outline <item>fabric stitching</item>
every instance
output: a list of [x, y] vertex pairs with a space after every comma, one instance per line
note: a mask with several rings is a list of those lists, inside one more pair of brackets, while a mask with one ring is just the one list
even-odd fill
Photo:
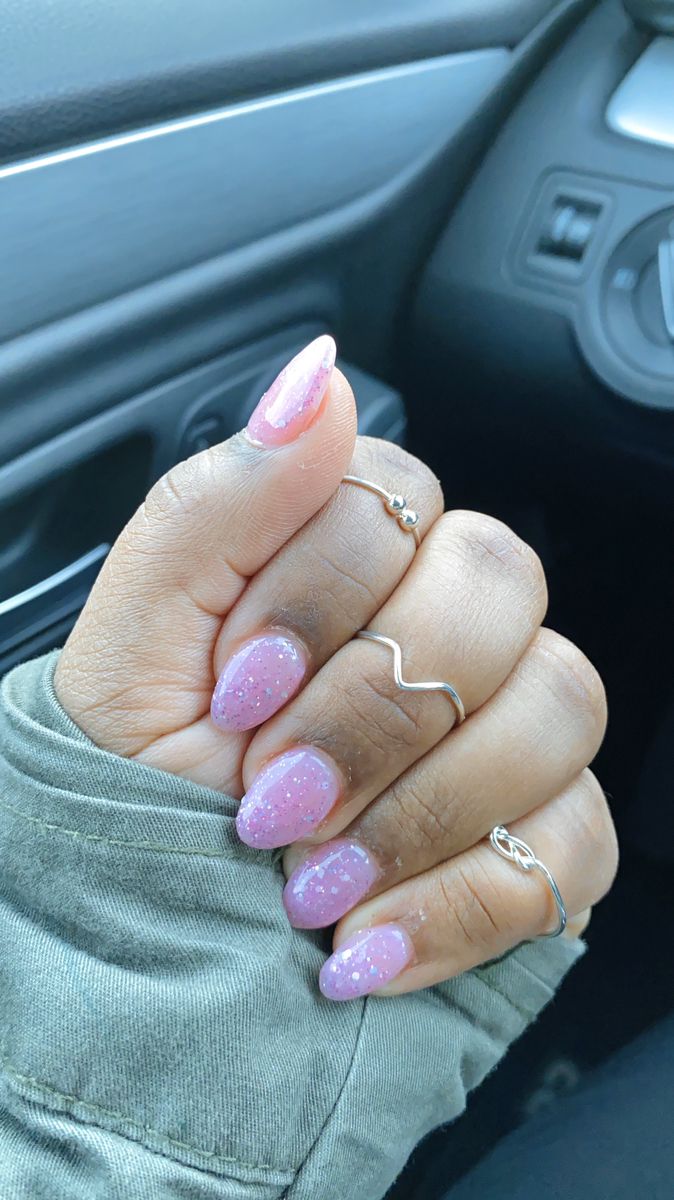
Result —
[[316, 1148], [335, 1113], [351, 1076], [357, 1055], [364, 1027], [366, 1014], [369, 999], [367, 996], [363, 1003], [361, 1018], [354, 1044], [352, 1055], [341, 1086], [330, 1111], [299, 1166], [295, 1178], [284, 1192], [280, 1200], [286, 1200], [300, 1173]]
[[[58, 786], [51, 778], [47, 781], [39, 775], [31, 773], [30, 767], [34, 764], [29, 764], [21, 754], [17, 755], [10, 745], [3, 745], [0, 739], [3, 763], [16, 773], [20, 781], [26, 780], [40, 788], [48, 788], [50, 794], [70, 800], [80, 800], [83, 792]], [[136, 761], [119, 757], [114, 763], [115, 774], [119, 777], [121, 772], [121, 783], [129, 790], [138, 792], [138, 784], [136, 780], [130, 782], [126, 776], [131, 773], [145, 772], [164, 776], [163, 784], [168, 779], [175, 783], [175, 777], [156, 768], [150, 768]], [[231, 797], [224, 793], [218, 793], [201, 785], [192, 785], [199, 788], [200, 792], [206, 792], [215, 803], [212, 809], [203, 810], [205, 815], [223, 815], [233, 820], [230, 814], [222, 812], [223, 804], [232, 803]], [[108, 797], [104, 791], [91, 794], [91, 799], [105, 801]], [[90, 782], [91, 766], [86, 770], [87, 782]], [[44, 729], [38, 726], [37, 730], [40, 737], [45, 733]], [[140, 795], [145, 799], [150, 783]], [[154, 779], [151, 782], [155, 787], [158, 780]], [[132, 771], [127, 770], [131, 764]]]
[[[481, 1021], [476, 1020], [475, 1012], [471, 1010], [470, 1001], [461, 1002], [452, 994], [451, 999], [451, 1006], [466, 1019], [467, 1023], [471, 1025], [481, 1033], [487, 1036], [494, 1044], [503, 1046], [503, 1030], [490, 1028]], [[519, 1017], [529, 1023], [535, 1014], [527, 1014], [510, 1000], [508, 996], [487, 984], [487, 988], [497, 994], [507, 1002], [509, 1008]]]
[[544, 986], [548, 986], [546, 980], [519, 958], [515, 960], [522, 971], [534, 981], [539, 984], [543, 984]]
[[137, 841], [113, 838], [74, 830], [55, 823], [46, 822], [0, 800], [0, 808], [49, 832], [56, 832], [76, 839], [115, 846], [125, 847], [154, 852], [220, 859], [233, 859], [236, 855], [227, 851], [213, 850], [201, 847], [179, 847], [141, 840]]
[[[30, 762], [30, 749], [27, 756], [17, 752], [11, 745], [3, 745], [1, 744], [3, 764], [13, 770], [20, 781], [26, 780], [40, 788], [48, 788], [49, 792], [57, 796], [72, 800], [80, 799], [82, 792], [71, 787], [61, 787], [50, 777], [48, 781], [38, 774], [33, 773], [34, 763]], [[138, 774], [137, 770], [150, 770], [143, 765], [121, 757], [113, 764], [107, 764], [114, 768], [117, 777], [122, 776], [122, 784], [126, 787], [138, 791], [138, 784], [135, 779], [131, 784], [125, 777], [130, 774], [129, 767], [132, 763], [132, 772]], [[109, 799], [103, 790], [99, 793], [92, 793], [91, 798], [97, 800]], [[88, 782], [91, 775], [91, 766], [89, 765], [85, 772]], [[223, 793], [218, 793], [217, 797], [218, 801], [229, 798]], [[42, 738], [45, 732], [43, 728], [37, 727], [39, 737]], [[67, 744], [63, 753], [68, 753], [70, 748]], [[202, 789], [215, 796], [210, 789]], [[72, 784], [72, 770], [69, 782]], [[141, 794], [146, 795], [148, 788]], [[173, 782], [174, 777], [168, 776]], [[79, 779], [78, 773], [75, 783]]]
[[17, 1071], [9, 1061], [4, 1058], [3, 1066], [8, 1075], [20, 1085], [25, 1085], [38, 1089], [62, 1103], [79, 1105], [83, 1108], [101, 1116], [118, 1120], [139, 1131], [140, 1134], [155, 1136], [177, 1149], [189, 1151], [224, 1165], [237, 1165], [248, 1169], [287, 1174], [289, 1169], [276, 1167], [271, 1164], [259, 1163], [251, 1163], [233, 1156], [225, 1156], [217, 1151], [207, 1150], [185, 1141], [176, 1138], [130, 1117], [123, 1113], [110, 1109], [92, 1101], [86, 1101], [75, 1095], [60, 1092], [45, 1082]]
[[528, 1010], [523, 1008], [514, 1001], [508, 994], [487, 978], [479, 970], [475, 970], [474, 974], [488, 989], [506, 1001], [515, 1012], [528, 1023], [531, 1021], [536, 1014], [536, 1010]]
[[550, 991], [554, 991], [554, 986], [551, 986], [548, 980], [541, 974], [530, 966], [519, 957], [514, 957], [513, 961], [516, 962], [520, 970], [526, 974], [529, 978], [537, 984], [546, 988]]

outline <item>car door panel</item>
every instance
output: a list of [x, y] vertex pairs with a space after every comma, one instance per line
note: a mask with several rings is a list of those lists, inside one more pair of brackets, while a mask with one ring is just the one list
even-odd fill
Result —
[[94, 0], [72, 0], [57, 6], [49, 0], [3, 0], [0, 12], [2, 26], [0, 88], [0, 155], [5, 159], [39, 148], [68, 144], [242, 99], [427, 57], [493, 46], [514, 47], [554, 8], [556, 0], [404, 0], [368, 4], [358, 0], [293, 0], [287, 3], [269, 0], [184, 0], [119, 0], [103, 5]]
[[[34, 28], [4, 0], [13, 18], [1, 55], [9, 67], [0, 77], [4, 161], [0, 164], [1, 294], [0, 308], [0, 669], [61, 639], [85, 597], [98, 547], [109, 545], [152, 481], [180, 457], [226, 436], [244, 423], [252, 404], [286, 358], [323, 329], [336, 332], [355, 380], [362, 430], [400, 439], [406, 423], [400, 395], [387, 384], [397, 313], [427, 247], [468, 169], [467, 140], [506, 109], [508, 81], [516, 80], [531, 46], [545, 45], [558, 21], [579, 15], [588, 0], [479, 0], [366, 8], [354, 3], [282, 6], [259, 0], [244, 8], [198, 0], [187, 19], [183, 4], [93, 6], [78, 0], [55, 29], [50, 5], [31, 0]], [[20, 80], [13, 64], [27, 61], [27, 38], [35, 51]]]
[[[321, 215], [342, 210], [342, 228], [358, 218], [358, 201], [365, 202], [373, 218], [378, 208], [448, 142], [506, 69], [510, 53], [504, 48], [443, 57], [336, 80], [154, 126], [0, 168], [0, 223], [5, 236], [4, 269], [15, 284], [0, 310], [0, 336], [3, 340], [209, 259], [226, 254]], [[45, 195], [48, 199], [48, 220], [44, 213]]]

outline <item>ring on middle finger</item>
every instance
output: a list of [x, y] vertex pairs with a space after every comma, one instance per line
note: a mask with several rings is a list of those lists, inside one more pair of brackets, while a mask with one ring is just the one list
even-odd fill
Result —
[[399, 689], [409, 692], [442, 692], [448, 697], [455, 711], [457, 725], [461, 724], [465, 719], [466, 714], [464, 705], [456, 689], [449, 683], [445, 681], [427, 681], [411, 682], [404, 679], [402, 671], [402, 651], [398, 642], [384, 635], [372, 631], [362, 630], [355, 634], [357, 638], [377, 642], [389, 648], [393, 654], [393, 667], [394, 681]]

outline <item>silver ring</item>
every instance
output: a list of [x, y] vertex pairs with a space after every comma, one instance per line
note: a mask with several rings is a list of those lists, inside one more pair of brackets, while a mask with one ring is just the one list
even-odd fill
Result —
[[420, 546], [419, 515], [415, 510], [409, 507], [408, 502], [404, 496], [394, 493], [390, 493], [382, 487], [366, 479], [351, 475], [343, 476], [343, 482], [350, 483], [367, 490], [378, 496], [383, 500], [386, 511], [395, 518], [403, 531], [412, 533], [414, 537], [417, 548]]
[[377, 633], [363, 630], [357, 633], [355, 637], [380, 643], [392, 649], [394, 660], [394, 680], [399, 689], [410, 692], [430, 692], [439, 691], [444, 693], [453, 705], [456, 715], [456, 725], [461, 724], [465, 718], [465, 709], [460, 697], [456, 691], [448, 682], [434, 681], [411, 683], [406, 681], [402, 675], [402, 653], [400, 645], [393, 639]]
[[510, 834], [504, 825], [498, 825], [490, 833], [490, 843], [493, 849], [502, 857], [514, 863], [524, 871], [537, 870], [545, 879], [550, 888], [556, 905], [558, 922], [556, 928], [539, 936], [546, 938], [554, 938], [560, 936], [565, 930], [567, 923], [567, 912], [562, 896], [555, 880], [548, 868], [538, 859], [532, 850], [526, 843]]

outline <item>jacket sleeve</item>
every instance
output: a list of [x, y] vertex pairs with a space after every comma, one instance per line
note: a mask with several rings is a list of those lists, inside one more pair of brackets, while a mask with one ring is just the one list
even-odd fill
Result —
[[563, 975], [582, 952], [582, 944], [564, 939], [525, 945], [503, 959], [436, 988], [402, 997], [335, 1004], [322, 998], [315, 983], [327, 946], [324, 936], [291, 930], [280, 902], [283, 880], [278, 863], [239, 844], [234, 828], [235, 802], [226, 796], [103, 751], [88, 740], [60, 707], [52, 687], [55, 654], [23, 665], [4, 679], [0, 709], [0, 1009], [2, 1048], [0, 1115], [0, 1191], [14, 1200], [127, 1200], [131, 1196], [209, 1200], [316, 1200], [373, 1200], [382, 1196], [423, 1134], [461, 1113], [467, 1096], [550, 998]]

